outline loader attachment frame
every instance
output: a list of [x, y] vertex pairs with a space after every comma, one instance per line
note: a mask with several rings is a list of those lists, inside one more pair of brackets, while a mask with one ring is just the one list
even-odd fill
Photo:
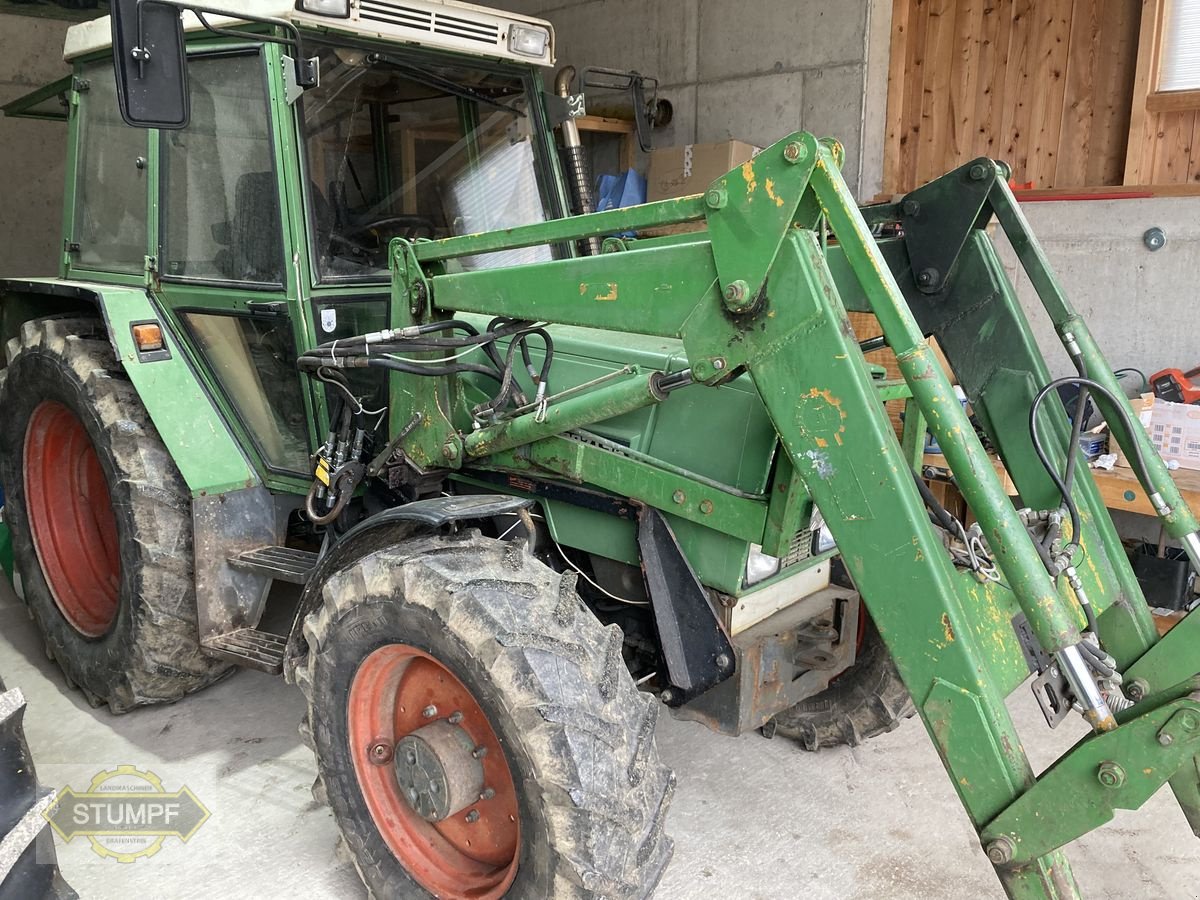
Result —
[[[797, 132], [712, 184], [705, 194], [503, 231], [419, 243], [393, 242], [392, 328], [401, 329], [451, 313], [473, 312], [682, 339], [690, 369], [668, 374], [627, 368], [594, 389], [472, 429], [432, 378], [392, 373], [393, 438], [416, 411], [423, 425], [400, 438], [397, 446], [415, 466], [515, 473], [582, 483], [761, 544], [770, 527], [767, 503], [730, 494], [648, 460], [581, 438], [577, 429], [631, 410], [669, 401], [671, 392], [692, 383], [715, 386], [748, 372], [768, 411], [795, 474], [788, 477], [819, 507], [1007, 893], [1014, 898], [1079, 896], [1061, 845], [1108, 820], [1116, 807], [1136, 807], [1167, 780], [1194, 822], [1199, 794], [1195, 762], [1200, 656], [1191, 617], [1161, 641], [1090, 473], [1081, 469], [1070, 491], [1082, 522], [1070, 580], [1050, 571], [926, 339], [936, 336], [1027, 507], [1056, 510], [1063, 501], [1030, 442], [1030, 407], [1051, 378], [985, 228], [998, 218], [1078, 369], [1112, 395], [1096, 395], [1122, 447], [1145, 461], [1138, 472], [1170, 535], [1181, 540], [1196, 564], [1196, 523], [1142, 429], [1125, 427], [1130, 408], [1085, 325], [1069, 305], [1010, 191], [1005, 166], [983, 158], [948, 174], [896, 204], [858, 209], [840, 173], [841, 146]], [[1094, 730], [1041, 777], [1036, 777], [1003, 701], [1035, 671], [1054, 667]], [[926, 421], [976, 519], [998, 571], [991, 579], [954, 564], [912, 477]], [[607, 240], [605, 254], [509, 268], [451, 272], [450, 259], [539, 244], [562, 244], [641, 228], [704, 220], [705, 231], [640, 241]], [[846, 311], [874, 312], [910, 392], [905, 448], [896, 437]], [[1098, 618], [1097, 630], [1118, 668], [1138, 676], [1137, 704], [1107, 702], [1080, 662], [1085, 596]], [[1044, 450], [1056, 466], [1065, 463], [1071, 434], [1059, 400], [1051, 397], [1038, 416]]]

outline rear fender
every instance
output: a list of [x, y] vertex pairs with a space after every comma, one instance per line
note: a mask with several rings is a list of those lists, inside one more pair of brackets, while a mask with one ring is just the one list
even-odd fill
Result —
[[[173, 334], [145, 289], [127, 286], [51, 279], [0, 280], [0, 324], [5, 342], [18, 334], [22, 323], [34, 318], [82, 312], [101, 314], [111, 346], [194, 497], [208, 496], [259, 486], [259, 477], [238, 444], [198, 376], [183, 353], [177, 336]], [[141, 354], [134, 345], [132, 325], [157, 321], [164, 335], [165, 351]]]

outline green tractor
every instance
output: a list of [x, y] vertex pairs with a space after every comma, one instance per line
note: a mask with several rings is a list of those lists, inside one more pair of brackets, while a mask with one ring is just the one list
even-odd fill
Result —
[[[995, 161], [980, 159], [891, 204], [858, 209], [841, 177], [838, 142], [793, 133], [695, 196], [593, 214], [578, 173], [570, 74], [543, 94], [539, 69], [555, 63], [549, 23], [445, 0], [262, 0], [227, 12], [170, 0], [120, 0], [111, 17], [70, 29], [71, 77], [6, 107], [7, 113], [65, 119], [71, 137], [60, 277], [0, 281], [0, 328], [8, 364], [0, 375], [0, 468], [19, 590], [69, 682], [115, 712], [178, 699], [241, 665], [283, 674], [309, 701], [301, 733], [317, 754], [319, 781], [363, 881], [375, 896], [646, 897], [672, 855], [665, 823], [675, 779], [655, 753], [660, 708], [731, 735], [762, 728], [814, 748], [863, 740], [919, 712], [1006, 891], [1015, 898], [1078, 895], [1062, 846], [1169, 783], [1192, 821], [1200, 824], [1198, 618], [1188, 617], [1161, 641], [1092, 479], [1076, 462], [1076, 430], [1053, 389], [1068, 381], [1100, 404], [1172, 534], [1197, 561], [1197, 527], [1085, 327], [1064, 298]], [[1010, 237], [1080, 374], [1052, 382], [984, 228], [996, 217]], [[1092, 734], [1036, 778], [1003, 701], [1031, 677], [1049, 724], [1078, 711]], [[968, 528], [942, 507], [917, 475], [927, 425], [979, 523]], [[927, 341], [936, 335], [1022, 498], [1013, 504]], [[904, 380], [885, 381], [862, 354], [883, 344], [895, 350]], [[290, 632], [264, 628], [268, 595], [296, 604]], [[846, 311], [874, 312], [882, 335], [854, 335]], [[686, 222], [698, 230], [647, 239], [627, 235]], [[897, 399], [907, 404], [902, 440], [883, 409]]]

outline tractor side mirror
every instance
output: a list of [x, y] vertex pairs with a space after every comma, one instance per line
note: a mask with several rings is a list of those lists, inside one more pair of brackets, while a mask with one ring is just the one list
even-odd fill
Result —
[[187, 76], [187, 62], [180, 6], [160, 0], [112, 0], [111, 17], [115, 75], [121, 116], [128, 125], [142, 128], [181, 129], [190, 121], [190, 95]]

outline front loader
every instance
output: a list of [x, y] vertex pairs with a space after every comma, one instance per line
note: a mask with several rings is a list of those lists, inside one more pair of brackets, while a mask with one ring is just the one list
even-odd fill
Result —
[[[233, 14], [161, 0], [131, 0], [67, 37], [73, 79], [7, 109], [68, 120], [72, 166], [61, 278], [3, 281], [0, 465], [21, 593], [69, 680], [114, 711], [181, 698], [238, 664], [284, 674], [309, 700], [301, 733], [317, 754], [319, 782], [364, 882], [375, 896], [641, 897], [651, 893], [671, 855], [665, 824], [675, 776], [658, 760], [653, 733], [660, 706], [731, 735], [764, 727], [813, 748], [862, 740], [919, 713], [1009, 897], [1078, 897], [1063, 846], [1169, 784], [1193, 826], [1200, 824], [1200, 658], [1191, 615], [1161, 639], [1089, 471], [1077, 462], [1077, 430], [1054, 389], [1070, 383], [1099, 404], [1166, 527], [1199, 568], [1197, 526], [1081, 319], [1066, 301], [996, 161], [980, 158], [890, 204], [858, 208], [841, 176], [838, 142], [792, 133], [695, 196], [575, 217], [551, 134], [576, 104], [538, 91], [534, 66], [554, 63], [549, 24], [454, 2], [259, 3]], [[1010, 239], [1079, 375], [1052, 381], [986, 230], [996, 220]], [[1003, 701], [1029, 680], [1050, 726], [1078, 713], [1091, 733], [1036, 776]], [[925, 429], [934, 435], [977, 523], [968, 528], [939, 504], [918, 476]], [[1013, 502], [928, 341], [936, 337], [1020, 498]], [[295, 610], [289, 634], [268, 632], [263, 614], [290, 583]], [[863, 355], [882, 344], [895, 351], [904, 380], [885, 381]], [[847, 312], [874, 313], [881, 335], [855, 335]], [[697, 230], [646, 239], [617, 236], [686, 223]], [[883, 406], [905, 400], [904, 434], [898, 439]]]

